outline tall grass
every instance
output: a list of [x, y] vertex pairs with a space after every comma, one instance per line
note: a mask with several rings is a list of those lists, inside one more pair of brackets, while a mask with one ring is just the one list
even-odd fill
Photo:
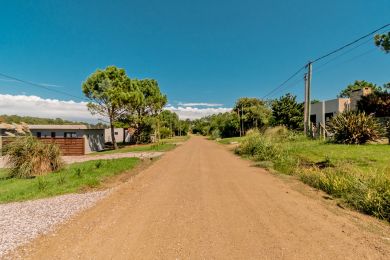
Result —
[[9, 171], [10, 177], [26, 178], [41, 175], [49, 172], [56, 171], [62, 168], [63, 164], [60, 154], [60, 150], [58, 146], [54, 144], [46, 144], [41, 142], [33, 136], [28, 135], [26, 136], [18, 137], [12, 142], [6, 145], [5, 150], [11, 170]]
[[[275, 170], [281, 173], [298, 176], [303, 182], [323, 191], [341, 200], [360, 211], [386, 220], [390, 222], [390, 167], [385, 162], [381, 162], [374, 156], [380, 156], [369, 146], [359, 146], [358, 149], [365, 149], [371, 153], [366, 153], [364, 158], [357, 155], [345, 153], [346, 147], [342, 145], [327, 144], [308, 139], [304, 136], [300, 134], [288, 131], [282, 127], [268, 129], [263, 132], [256, 130], [248, 131], [247, 135], [242, 139], [241, 144], [234, 150], [237, 154], [254, 160], [258, 166]], [[333, 149], [332, 153], [338, 153], [337, 160], [324, 155], [321, 160], [314, 160], [307, 156], [302, 157], [302, 154], [314, 156], [316, 158], [325, 151]], [[356, 152], [354, 147], [348, 150]], [[366, 162], [370, 163], [371, 167], [366, 166]], [[388, 145], [382, 145], [383, 148], [388, 148]]]

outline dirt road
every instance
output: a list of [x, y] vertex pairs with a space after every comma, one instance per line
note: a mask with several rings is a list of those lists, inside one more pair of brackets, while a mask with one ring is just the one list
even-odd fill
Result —
[[261, 169], [250, 166], [250, 162], [238, 158], [224, 147], [200, 137], [193, 137], [186, 143], [166, 155], [131, 181], [124, 184], [110, 196], [66, 225], [59, 228], [55, 233], [40, 238], [20, 252], [32, 259], [244, 259], [386, 259], [390, 254], [390, 226], [366, 216], [339, 208], [331, 201], [327, 201], [311, 189], [293, 180], [284, 180]]

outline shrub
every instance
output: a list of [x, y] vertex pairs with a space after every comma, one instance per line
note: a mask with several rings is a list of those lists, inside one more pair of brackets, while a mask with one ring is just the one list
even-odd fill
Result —
[[54, 144], [46, 144], [31, 136], [23, 136], [17, 138], [5, 147], [6, 153], [8, 157], [8, 163], [11, 169], [10, 172], [10, 177], [26, 178], [39, 175], [50, 172], [59, 170], [63, 165], [63, 163], [60, 154], [60, 150], [58, 146]]
[[168, 138], [172, 136], [172, 132], [169, 128], [165, 127], [161, 127], [160, 130], [160, 137], [163, 139]]
[[349, 111], [340, 114], [332, 118], [329, 124], [329, 129], [333, 136], [333, 142], [337, 143], [348, 144], [363, 144], [369, 141], [375, 141], [383, 137], [383, 128], [374, 116], [363, 113], [357, 112]]
[[235, 152], [240, 155], [249, 156], [258, 161], [271, 161], [280, 159], [283, 155], [283, 151], [280, 146], [273, 144], [271, 140], [263, 135], [257, 130], [249, 130], [241, 143], [239, 147], [236, 148]]
[[210, 139], [215, 140], [219, 138], [221, 138], [221, 134], [219, 130], [220, 129], [214, 129], [211, 133]]

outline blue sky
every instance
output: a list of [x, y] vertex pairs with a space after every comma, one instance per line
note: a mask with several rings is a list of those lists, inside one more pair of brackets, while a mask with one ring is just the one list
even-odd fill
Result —
[[[213, 108], [232, 107], [236, 98], [244, 96], [262, 97], [282, 82], [306, 62], [390, 22], [390, 0], [382, 0], [274, 1], [270, 0], [178, 1], [116, 1], [1, 1], [0, 18], [0, 72], [33, 82], [47, 84], [49, 88], [81, 97], [81, 84], [95, 69], [113, 65], [125, 68], [130, 77], [158, 79], [161, 88], [168, 96], [170, 104], [177, 106], [181, 103], [214, 103], [220, 105]], [[328, 64], [321, 71], [314, 66], [313, 85], [313, 98], [324, 99], [335, 97], [341, 88], [357, 79], [362, 79], [380, 84], [390, 81], [390, 57], [374, 47], [370, 41]], [[71, 100], [69, 96], [6, 80], [0, 77], [0, 94], [36, 96], [46, 99]], [[293, 80], [282, 91], [275, 93], [274, 98], [290, 91], [302, 98], [303, 83]]]

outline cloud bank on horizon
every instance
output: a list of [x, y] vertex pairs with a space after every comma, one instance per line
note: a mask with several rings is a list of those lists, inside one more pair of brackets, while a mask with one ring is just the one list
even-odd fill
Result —
[[[89, 123], [94, 123], [98, 122], [98, 117], [91, 115], [86, 106], [87, 102], [64, 101], [56, 99], [45, 99], [37, 96], [19, 95], [0, 94], [0, 114], [27, 116], [50, 118], [61, 118], [67, 120], [88, 122]], [[222, 107], [222, 104], [206, 103], [199, 102], [197, 103], [183, 103], [179, 102], [177, 106], [169, 105], [164, 109], [177, 113], [181, 119], [195, 119], [214, 114], [231, 111], [231, 108]]]

